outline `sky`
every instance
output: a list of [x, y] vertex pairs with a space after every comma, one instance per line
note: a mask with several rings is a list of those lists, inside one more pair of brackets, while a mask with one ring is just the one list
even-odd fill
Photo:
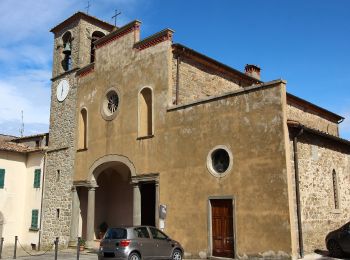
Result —
[[[108, 22], [113, 23], [112, 17], [116, 9], [121, 12], [117, 20], [117, 26], [121, 26], [135, 19], [142, 21], [140, 37], [144, 38], [165, 28], [170, 28], [175, 31], [173, 42], [185, 45], [238, 70], [243, 71], [246, 64], [255, 64], [261, 67], [262, 81], [268, 81], [281, 78], [287, 80], [287, 91], [346, 118], [340, 125], [341, 138], [350, 139], [350, 0], [249, 0], [176, 0], [90, 0], [89, 14]], [[87, 11], [88, 0], [0, 0], [0, 133], [19, 136], [21, 127], [21, 111], [23, 111], [24, 135], [47, 132], [49, 128], [51, 74], [53, 50], [53, 35], [49, 30], [78, 11]]]

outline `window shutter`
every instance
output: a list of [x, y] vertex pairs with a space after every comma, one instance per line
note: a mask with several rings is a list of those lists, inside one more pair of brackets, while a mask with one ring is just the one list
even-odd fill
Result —
[[32, 215], [31, 224], [31, 228], [36, 229], [38, 228], [38, 210], [32, 210]]
[[5, 169], [0, 169], [0, 188], [4, 188], [5, 174]]
[[36, 169], [34, 175], [34, 188], [40, 188], [41, 171], [41, 169]]

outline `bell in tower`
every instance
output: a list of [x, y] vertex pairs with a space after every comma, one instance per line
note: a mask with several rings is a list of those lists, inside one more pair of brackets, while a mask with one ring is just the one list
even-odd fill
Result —
[[67, 41], [64, 45], [64, 47], [63, 54], [68, 55], [72, 54], [71, 53], [71, 45], [70, 41]]

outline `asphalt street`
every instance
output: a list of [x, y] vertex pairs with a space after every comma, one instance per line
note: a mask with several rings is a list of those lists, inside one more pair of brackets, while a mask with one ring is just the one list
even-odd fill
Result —
[[[16, 255], [16, 259], [25, 260], [55, 260], [55, 256], [54, 251], [50, 250], [49, 252], [27, 251], [28, 252], [19, 249]], [[68, 260], [77, 260], [77, 254], [76, 250], [70, 249], [66, 249], [58, 251], [57, 260], [63, 259]], [[326, 251], [322, 251], [317, 254], [315, 253], [306, 255], [303, 259], [306, 260], [333, 260], [337, 258], [332, 258], [328, 256]], [[97, 256], [95, 252], [86, 250], [82, 252], [81, 251], [79, 256], [79, 260], [97, 260]], [[1, 259], [13, 259], [14, 253], [13, 255], [13, 250], [3, 250]], [[256, 260], [262, 260], [262, 258], [256, 258]], [[198, 259], [191, 259], [194, 260], [200, 260]], [[350, 259], [348, 258], [342, 258], [345, 259]], [[275, 260], [277, 258], [272, 258]]]

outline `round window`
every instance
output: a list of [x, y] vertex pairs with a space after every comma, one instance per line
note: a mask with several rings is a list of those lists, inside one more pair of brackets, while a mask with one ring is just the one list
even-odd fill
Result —
[[120, 103], [119, 96], [116, 90], [114, 89], [109, 89], [106, 93], [102, 102], [101, 111], [101, 113], [104, 119], [107, 120], [112, 120], [117, 114], [119, 103]]
[[228, 174], [232, 167], [232, 155], [230, 151], [226, 146], [220, 145], [211, 150], [208, 155], [207, 160], [207, 167], [210, 172], [216, 177], [222, 177]]

